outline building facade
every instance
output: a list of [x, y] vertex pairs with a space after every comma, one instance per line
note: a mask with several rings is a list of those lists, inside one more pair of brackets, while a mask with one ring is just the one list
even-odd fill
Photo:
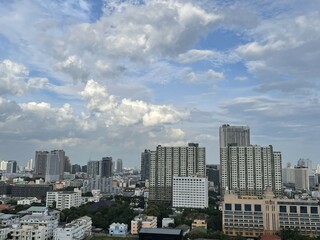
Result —
[[122, 236], [127, 234], [128, 232], [128, 226], [127, 224], [119, 223], [112, 223], [109, 228], [109, 235], [114, 236]]
[[249, 146], [250, 144], [250, 128], [247, 126], [231, 126], [228, 124], [223, 124], [219, 129], [219, 144], [220, 148], [223, 147], [228, 147], [228, 145], [245, 146]]
[[282, 168], [281, 153], [274, 151], [272, 146], [262, 147], [257, 145], [245, 146], [236, 146], [228, 145], [230, 146], [220, 148], [221, 183], [221, 190], [223, 194], [225, 190], [232, 190], [241, 195], [262, 196], [266, 188], [270, 186], [276, 195], [278, 196], [282, 194]]
[[74, 192], [61, 191], [57, 191], [47, 192], [46, 202], [46, 206], [48, 207], [52, 207], [55, 201], [56, 207], [57, 209], [61, 210], [65, 209], [69, 209], [72, 207], [78, 207], [82, 204], [81, 191], [76, 189], [75, 190]]
[[156, 228], [157, 226], [157, 217], [153, 216], [139, 215], [135, 217], [134, 220], [131, 221], [131, 234], [135, 235], [139, 233], [142, 228]]
[[190, 143], [185, 147], [166, 147], [159, 145], [155, 151], [151, 151], [150, 162], [150, 182], [149, 201], [157, 201], [172, 202], [172, 191], [173, 177], [176, 176], [186, 177], [190, 176], [194, 176], [205, 177], [205, 160], [206, 156], [204, 147], [199, 147], [198, 143]]
[[92, 222], [91, 218], [87, 216], [84, 216], [72, 221], [64, 226], [59, 227], [54, 230], [54, 239], [57, 240], [75, 240], [73, 239], [81, 240], [85, 239], [91, 236], [92, 232], [91, 230], [92, 226]]
[[236, 194], [229, 191], [225, 194], [222, 210], [223, 220], [223, 231], [226, 235], [233, 236], [239, 236], [257, 238], [264, 234], [275, 234], [284, 229], [297, 229], [301, 234], [313, 236], [316, 235], [320, 235], [320, 207], [317, 200], [305, 200], [285, 199], [275, 198], [272, 190], [268, 187], [263, 198], [259, 198], [254, 196], [244, 196], [240, 197]]
[[101, 161], [100, 168], [101, 166], [101, 171], [99, 172], [101, 172], [100, 176], [102, 177], [106, 177], [107, 178], [112, 177], [112, 157], [103, 157]]
[[172, 206], [178, 208], [208, 208], [208, 181], [206, 177], [173, 177], [173, 190]]
[[145, 149], [145, 151], [141, 153], [141, 181], [145, 181], [149, 179], [150, 175], [150, 167], [151, 155], [151, 151], [149, 149]]
[[116, 172], [119, 173], [123, 172], [123, 163], [122, 159], [117, 159], [117, 163]]

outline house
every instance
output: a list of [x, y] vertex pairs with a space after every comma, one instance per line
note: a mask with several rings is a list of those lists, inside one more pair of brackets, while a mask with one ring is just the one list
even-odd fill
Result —
[[109, 228], [109, 234], [112, 236], [122, 236], [127, 234], [128, 232], [128, 226], [127, 224], [119, 223], [112, 223]]

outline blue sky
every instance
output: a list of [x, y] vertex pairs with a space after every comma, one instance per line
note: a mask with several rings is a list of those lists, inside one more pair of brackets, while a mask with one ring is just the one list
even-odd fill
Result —
[[172, 1], [157, 0], [139, 1], [110, 0], [98, 1], [81, 0], [59, 1], [26, 0], [20, 1], [0, 1], [0, 159], [16, 159], [21, 165], [34, 156], [36, 150], [64, 149], [73, 163], [85, 164], [89, 159], [99, 159], [104, 156], [123, 159], [125, 166], [140, 166], [140, 153], [146, 149], [155, 149], [158, 144], [182, 146], [190, 142], [198, 142], [207, 149], [207, 163], [218, 163], [218, 127], [225, 123], [250, 126], [252, 143], [264, 146], [273, 145], [275, 150], [281, 151], [284, 165], [289, 161], [295, 164], [299, 158], [310, 158], [315, 165], [320, 163], [317, 148], [319, 144], [319, 121], [320, 113], [319, 100], [320, 24], [319, 1], [297, 1], [293, 0], [271, 1]]

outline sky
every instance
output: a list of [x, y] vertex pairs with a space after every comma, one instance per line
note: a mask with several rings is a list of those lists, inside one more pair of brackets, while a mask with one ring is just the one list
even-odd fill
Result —
[[294, 164], [301, 158], [310, 158], [315, 166], [319, 164], [320, 128], [319, 78], [320, 74], [320, 1], [283, 0], [279, 1], [256, 0], [144, 0], [53, 0], [0, 0], [0, 159], [18, 161], [22, 166], [35, 155], [36, 150], [64, 149], [73, 164], [86, 164], [88, 160], [97, 160], [109, 155], [115, 160], [121, 157], [125, 167], [140, 167], [140, 156], [144, 149], [155, 150], [157, 145], [170, 146], [185, 146], [189, 142], [195, 142], [206, 148], [206, 163], [219, 163], [219, 127], [223, 124], [251, 126], [251, 143], [263, 146], [273, 145], [274, 149], [282, 152], [283, 167], [289, 161]]

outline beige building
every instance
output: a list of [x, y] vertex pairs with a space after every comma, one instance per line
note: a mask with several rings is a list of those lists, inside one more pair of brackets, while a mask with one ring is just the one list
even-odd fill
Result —
[[260, 198], [253, 196], [244, 196], [240, 197], [232, 192], [227, 191], [224, 197], [222, 212], [223, 212], [223, 232], [227, 235], [231, 236], [258, 237], [264, 234], [274, 234], [285, 228], [296, 229], [302, 234], [311, 236], [320, 234], [320, 206], [318, 205], [318, 201], [308, 200], [285, 199], [275, 198], [273, 193], [269, 187], [262, 198]]
[[131, 221], [131, 234], [139, 234], [140, 229], [143, 228], [157, 228], [157, 217], [153, 216], [152, 216], [139, 215], [135, 217], [134, 220]]
[[207, 225], [206, 220], [196, 219], [195, 219], [192, 224], [192, 229], [197, 228], [202, 228], [207, 229]]

